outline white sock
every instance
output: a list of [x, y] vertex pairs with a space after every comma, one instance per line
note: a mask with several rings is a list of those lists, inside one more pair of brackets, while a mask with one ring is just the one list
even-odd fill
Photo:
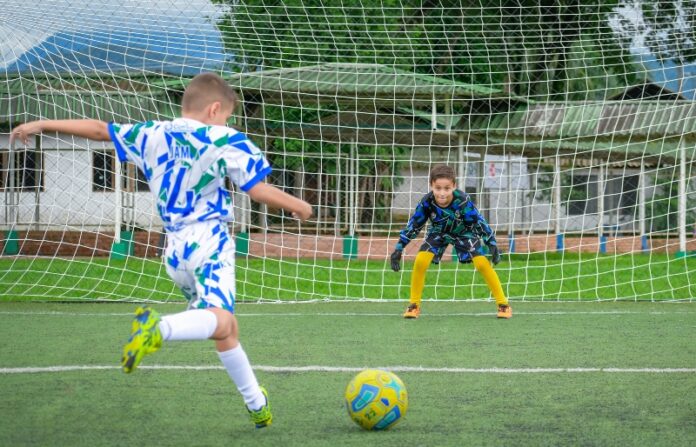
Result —
[[214, 313], [203, 309], [195, 309], [179, 313], [163, 316], [159, 324], [159, 328], [164, 341], [193, 340], [202, 340], [210, 338], [217, 327], [217, 318]]
[[241, 345], [239, 345], [235, 348], [224, 352], [217, 352], [230, 377], [237, 387], [242, 396], [247, 407], [253, 410], [259, 410], [266, 402], [265, 397], [261, 391], [247, 356]]

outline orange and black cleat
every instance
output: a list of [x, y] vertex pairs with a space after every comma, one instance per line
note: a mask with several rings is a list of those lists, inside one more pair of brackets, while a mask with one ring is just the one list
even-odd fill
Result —
[[403, 315], [404, 318], [409, 319], [414, 319], [419, 317], [420, 313], [420, 308], [418, 304], [412, 303], [407, 308]]
[[507, 305], [498, 305], [497, 312], [497, 318], [501, 318], [508, 319], [512, 317], [512, 311], [511, 306]]

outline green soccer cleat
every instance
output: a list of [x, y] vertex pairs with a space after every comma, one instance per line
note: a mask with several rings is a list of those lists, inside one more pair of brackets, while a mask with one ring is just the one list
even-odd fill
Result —
[[252, 421], [257, 429], [265, 427], [272, 424], [272, 415], [267, 390], [261, 386], [260, 388], [266, 400], [266, 404], [257, 410], [252, 410], [247, 407], [250, 417]]
[[125, 373], [130, 373], [138, 367], [144, 355], [155, 353], [161, 347], [162, 341], [162, 337], [158, 325], [160, 318], [159, 314], [153, 309], [147, 306], [142, 306], [136, 309], [135, 316], [132, 325], [132, 331], [127, 344], [123, 347], [123, 355], [121, 361], [122, 368]]

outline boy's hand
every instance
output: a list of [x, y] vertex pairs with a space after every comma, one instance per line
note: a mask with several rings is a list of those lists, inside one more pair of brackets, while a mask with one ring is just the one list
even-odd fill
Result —
[[303, 202], [302, 205], [299, 210], [293, 211], [292, 214], [293, 217], [302, 221], [304, 221], [308, 219], [308, 218], [312, 216], [313, 212], [312, 206], [306, 202]]
[[35, 121], [26, 123], [14, 128], [10, 136], [10, 146], [15, 139], [19, 139], [24, 145], [28, 145], [29, 141], [29, 136], [41, 133], [43, 129], [41, 121]]
[[491, 254], [491, 262], [495, 265], [497, 265], [501, 260], [501, 256], [498, 248], [497, 245], [489, 245], [489, 250]]
[[390, 257], [391, 261], [391, 267], [393, 271], [398, 272], [400, 269], [400, 264], [402, 255], [402, 251], [400, 250], [395, 250], [391, 255]]
[[10, 136], [10, 145], [17, 138], [26, 145], [29, 143], [29, 136], [46, 132], [58, 132], [98, 141], [111, 141], [107, 123], [99, 120], [85, 119], [79, 119], [75, 120], [39, 120], [26, 123], [14, 128]]
[[282, 209], [290, 213], [293, 217], [302, 221], [306, 220], [312, 216], [313, 212], [312, 206], [308, 203], [285, 192], [270, 184], [260, 181], [246, 192], [255, 201], [268, 205], [269, 207]]

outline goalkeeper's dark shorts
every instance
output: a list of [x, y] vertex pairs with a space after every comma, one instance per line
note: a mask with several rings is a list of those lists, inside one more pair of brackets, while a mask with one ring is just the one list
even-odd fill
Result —
[[[466, 238], [462, 237], [453, 239], [453, 244], [459, 263], [468, 263], [472, 262], [473, 257], [484, 255], [482, 248], [482, 244], [479, 238]], [[450, 244], [444, 236], [440, 234], [433, 234], [427, 236], [419, 251], [425, 251], [433, 253], [434, 257], [432, 263], [439, 264], [440, 261], [447, 248]]]

